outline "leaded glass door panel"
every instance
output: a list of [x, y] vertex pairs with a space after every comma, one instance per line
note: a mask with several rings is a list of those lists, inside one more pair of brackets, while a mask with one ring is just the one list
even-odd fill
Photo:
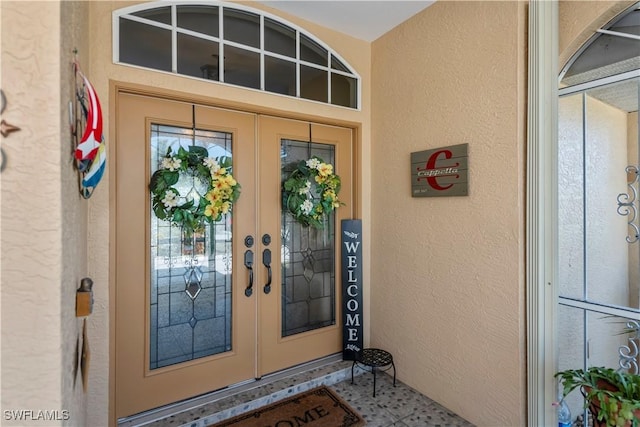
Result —
[[[341, 219], [352, 218], [351, 129], [262, 116], [259, 120], [259, 145], [260, 159], [259, 178], [260, 210], [259, 221], [260, 237], [267, 233], [271, 237], [269, 246], [260, 241], [260, 251], [270, 249], [272, 258], [272, 285], [270, 292], [260, 292], [259, 305], [259, 374], [268, 373], [340, 351], [342, 340], [340, 318], [339, 247], [340, 243], [339, 228]], [[325, 220], [323, 230], [302, 226], [280, 208], [281, 200], [280, 184], [286, 177], [293, 165], [314, 155], [333, 165], [335, 171], [342, 179], [340, 199], [348, 202]]]
[[[242, 262], [244, 236], [255, 234], [255, 115], [129, 94], [120, 94], [118, 100], [116, 176], [116, 413], [118, 417], [127, 416], [214, 390], [255, 377], [256, 299], [244, 296], [249, 276]], [[242, 196], [235, 205], [232, 214], [195, 232], [188, 232], [157, 218], [151, 208], [148, 187], [150, 177], [159, 166], [169, 147], [175, 154], [180, 147], [187, 149], [193, 145], [205, 148], [211, 157], [232, 157], [234, 177], [242, 184]], [[175, 186], [185, 198], [197, 199], [204, 196], [206, 188], [196, 177], [182, 174]]]

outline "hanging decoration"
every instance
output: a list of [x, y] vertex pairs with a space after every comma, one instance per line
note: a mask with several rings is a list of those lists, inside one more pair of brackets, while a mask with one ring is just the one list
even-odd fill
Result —
[[334, 174], [332, 165], [324, 162], [320, 157], [313, 156], [309, 159], [300, 161], [282, 184], [283, 207], [301, 224], [306, 227], [310, 226], [320, 229], [324, 228], [324, 218], [339, 206], [344, 205], [338, 198], [341, 184], [340, 176]]
[[[0, 122], [0, 133], [4, 138], [8, 137], [10, 133], [21, 130], [20, 128], [15, 126], [8, 123], [3, 119]], [[7, 103], [6, 98], [3, 91], [0, 88], [0, 103], [1, 101], [0, 110], [0, 115], [4, 112]], [[0, 173], [4, 168], [5, 162], [4, 152], [0, 146]]]
[[[224, 215], [230, 213], [233, 205], [240, 195], [240, 185], [232, 175], [232, 163], [229, 157], [209, 158], [207, 148], [193, 145], [186, 150], [180, 146], [177, 153], [173, 154], [170, 146], [158, 169], [153, 175], [149, 185], [151, 193], [153, 211], [159, 219], [168, 221], [184, 230], [190, 234], [203, 228], [205, 224], [220, 221]], [[193, 179], [207, 184], [206, 190], [202, 196], [193, 190], [186, 194], [181, 194], [176, 185], [181, 178]]]
[[[76, 80], [75, 93], [77, 104], [81, 111], [83, 120], [79, 120], [79, 127], [84, 126], [81, 139], [77, 142], [74, 154], [80, 182], [80, 193], [86, 200], [90, 197], [103, 176], [106, 166], [106, 147], [103, 132], [103, 122], [100, 102], [95, 90], [87, 78], [82, 72], [76, 60], [73, 65]], [[76, 128], [74, 134], [76, 141], [81, 129]]]

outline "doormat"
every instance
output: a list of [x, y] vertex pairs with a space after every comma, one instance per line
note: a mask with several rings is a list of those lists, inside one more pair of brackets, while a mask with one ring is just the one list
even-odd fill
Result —
[[288, 398], [209, 426], [208, 427], [293, 427], [299, 426], [312, 427], [358, 427], [366, 425], [364, 419], [340, 397], [328, 387], [322, 386], [293, 396]]

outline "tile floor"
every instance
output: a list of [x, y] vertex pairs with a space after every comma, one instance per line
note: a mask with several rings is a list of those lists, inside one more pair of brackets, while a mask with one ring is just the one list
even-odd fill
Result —
[[373, 387], [373, 377], [371, 373], [356, 369], [355, 384], [351, 385], [351, 362], [338, 361], [281, 378], [263, 379], [264, 383], [256, 382], [245, 390], [207, 403], [201, 404], [171, 415], [150, 417], [146, 419], [130, 420], [119, 423], [119, 427], [143, 426], [148, 427], [204, 427], [217, 421], [228, 418], [244, 411], [267, 404], [304, 390], [323, 384], [328, 385], [364, 417], [367, 427], [386, 427], [473, 426], [472, 424], [398, 380], [394, 388], [392, 376], [383, 373], [377, 373], [376, 390], [376, 397], [372, 397]]

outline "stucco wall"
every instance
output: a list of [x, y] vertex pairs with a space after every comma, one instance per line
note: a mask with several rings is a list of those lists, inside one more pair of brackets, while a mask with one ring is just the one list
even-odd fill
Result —
[[[71, 60], [73, 46], [84, 47], [86, 27], [82, 22], [84, 6], [80, 3], [36, 2], [2, 2], [2, 88], [9, 102], [1, 118], [22, 129], [2, 139], [2, 147], [6, 155], [6, 169], [2, 172], [1, 211], [2, 251], [1, 255], [2, 331], [2, 410], [25, 410], [34, 412], [2, 414], [2, 425], [85, 425], [86, 407], [80, 379], [74, 376], [76, 343], [81, 323], [75, 316], [75, 290], [86, 271], [86, 202], [82, 201], [77, 189], [77, 175], [73, 167], [68, 111], [72, 83]], [[61, 18], [70, 24], [60, 29]], [[46, 415], [37, 411], [50, 411]]]
[[[361, 187], [356, 208], [363, 220], [363, 234], [369, 235], [370, 219], [368, 214], [370, 201], [370, 92], [370, 44], [266, 8], [262, 9], [288, 20], [310, 32], [337, 51], [362, 77], [362, 111], [351, 110], [300, 100], [158, 72], [154, 72], [112, 63], [112, 11], [140, 2], [100, 1], [91, 3], [90, 10], [91, 44], [91, 77], [101, 98], [103, 111], [109, 112], [105, 120], [107, 146], [113, 149], [114, 144], [109, 145], [114, 124], [110, 119], [115, 111], [110, 84], [142, 85], [149, 89], [173, 92], [178, 97], [216, 105], [231, 106], [258, 112], [266, 111], [287, 117], [301, 118], [356, 126], [360, 146], [355, 180]], [[111, 310], [109, 289], [101, 285], [96, 291], [96, 303], [94, 315], [90, 318], [90, 336], [93, 353], [89, 399], [89, 425], [106, 425], [109, 421], [107, 409], [110, 403], [109, 386], [110, 334]], [[111, 221], [110, 202], [115, 199], [112, 193], [115, 186], [111, 163], [102, 184], [90, 201], [89, 220], [89, 273], [97, 283], [111, 283], [115, 275], [113, 271], [114, 265], [109, 263], [115, 251], [114, 225]], [[365, 341], [368, 342], [369, 308], [369, 271], [363, 271]], [[365, 266], [371, 264], [369, 246], [365, 245], [363, 253]], [[257, 4], [250, 2], [241, 2], [245, 6], [258, 8]]]
[[[525, 129], [523, 123], [526, 105], [525, 62], [526, 35], [525, 4], [518, 2], [438, 2], [373, 43], [372, 59], [373, 91], [372, 105], [373, 163], [372, 189], [372, 309], [371, 344], [393, 350], [400, 379], [476, 425], [526, 425], [523, 248], [524, 203], [523, 192]], [[409, 153], [462, 143], [469, 143], [469, 197], [412, 198], [410, 190]]]

